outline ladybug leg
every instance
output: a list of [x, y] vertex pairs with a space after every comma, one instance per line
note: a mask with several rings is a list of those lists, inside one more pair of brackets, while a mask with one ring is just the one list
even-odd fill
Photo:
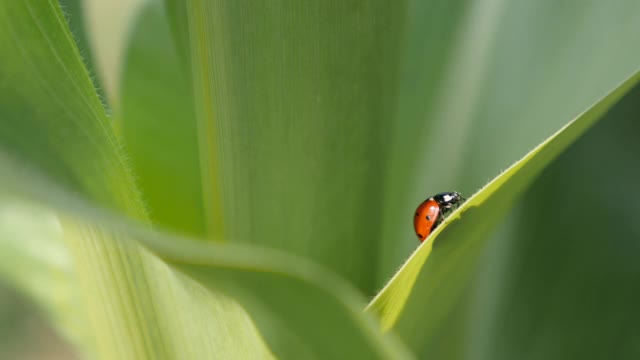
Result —
[[449, 215], [453, 210], [453, 206], [451, 204], [447, 204], [447, 205], [442, 206], [441, 210], [442, 210], [443, 215]]
[[459, 207], [459, 204], [446, 204], [441, 207], [441, 214], [443, 215], [441, 220], [440, 221], [442, 222], [446, 216], [447, 216], [453, 212], [453, 211]]
[[440, 211], [434, 224], [431, 229], [431, 231], [433, 231], [443, 222], [445, 217], [442, 211]]

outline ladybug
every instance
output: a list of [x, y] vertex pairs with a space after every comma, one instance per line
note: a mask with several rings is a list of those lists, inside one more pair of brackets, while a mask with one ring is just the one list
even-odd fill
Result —
[[444, 192], [435, 195], [422, 202], [416, 210], [414, 218], [414, 227], [416, 234], [422, 243], [432, 231], [436, 229], [438, 225], [442, 222], [447, 215], [459, 207], [466, 199], [459, 192]]

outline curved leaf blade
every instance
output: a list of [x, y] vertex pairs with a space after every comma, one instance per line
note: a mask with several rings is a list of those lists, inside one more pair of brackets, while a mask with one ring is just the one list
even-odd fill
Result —
[[298, 359], [302, 356], [320, 359], [341, 357], [344, 353], [354, 357], [377, 359], [396, 359], [413, 358], [408, 351], [390, 334], [384, 335], [379, 332], [373, 318], [361, 313], [364, 300], [358, 292], [342, 280], [305, 260], [276, 251], [248, 245], [232, 244], [204, 243], [154, 231], [87, 203], [82, 197], [68, 193], [37, 171], [16, 161], [4, 151], [0, 151], [0, 167], [2, 173], [11, 172], [13, 177], [0, 177], [1, 190], [55, 208], [91, 223], [99, 223], [98, 227], [130, 240], [138, 240], [165, 262], [213, 292], [222, 291], [230, 295], [248, 311], [275, 354], [282, 358]]
[[[434, 333], [452, 305], [459, 301], [457, 297], [466, 286], [484, 246], [487, 235], [539, 173], [599, 119], [640, 80], [640, 72], [636, 72], [587, 110], [542, 143], [471, 197], [440, 226], [430, 236], [412, 255], [393, 278], [368, 306], [367, 310], [380, 316], [383, 329], [394, 329], [418, 354], [423, 350], [424, 338]], [[435, 241], [439, 235], [443, 238]]]
[[[47, 2], [23, 1], [0, 1], [0, 47], [4, 50], [0, 60], [0, 155], [20, 167], [24, 162], [38, 169], [60, 188], [147, 224], [148, 219], [134, 182], [110, 123], [91, 83], [57, 2], [52, 0]], [[189, 286], [183, 281], [170, 280], [174, 271], [125, 236], [67, 218], [63, 223], [64, 234], [74, 261], [74, 271], [79, 277], [78, 290], [88, 310], [86, 334], [93, 339], [86, 343], [95, 356], [110, 358], [169, 358], [176, 354], [215, 349], [228, 354], [253, 350], [259, 356], [270, 354], [257, 330], [241, 307], [221, 295], [209, 293], [204, 297], [188, 293]], [[0, 181], [29, 181], [10, 168], [0, 170]], [[42, 182], [38, 191], [46, 194], [51, 186]], [[179, 333], [175, 324], [193, 324], [193, 328], [184, 325]], [[203, 321], [204, 317], [216, 318], [215, 322]], [[24, 39], [29, 39], [29, 47], [24, 44]], [[189, 317], [199, 321], [185, 321]]]
[[[580, 358], [587, 359], [606, 358], [612, 354], [621, 359], [638, 357], [639, 353], [634, 332], [629, 330], [631, 324], [636, 324], [640, 316], [636, 310], [640, 299], [637, 283], [640, 272], [640, 234], [637, 220], [640, 213], [640, 193], [635, 187], [640, 181], [640, 168], [635, 165], [640, 148], [637, 136], [640, 132], [640, 86], [636, 85], [612, 110], [547, 169], [526, 193], [516, 211], [508, 217], [515, 220], [513, 225], [492, 237], [490, 247], [481, 261], [482, 267], [469, 292], [476, 321], [468, 335], [476, 343], [469, 350], [477, 360], [491, 359], [498, 360], [518, 357], [524, 347], [538, 359]], [[553, 213], [549, 214], [549, 199], [553, 199]], [[507, 270], [491, 277], [501, 267]]]
[[[5, 50], [0, 58], [0, 144], [13, 149], [24, 160], [36, 163], [47, 170], [48, 174], [69, 188], [83, 193], [104, 206], [122, 211], [135, 218], [145, 220], [143, 207], [137, 196], [130, 196], [131, 189], [135, 189], [133, 179], [123, 160], [121, 150], [113, 134], [110, 122], [91, 82], [57, 2], [50, 1], [43, 5], [30, 1], [20, 2], [2, 1], [0, 5], [0, 45]], [[24, 45], [24, 39], [29, 39], [29, 46]]]
[[0, 276], [12, 286], [30, 297], [43, 310], [46, 317], [56, 326], [58, 330], [82, 352], [86, 351], [91, 340], [86, 331], [87, 325], [86, 314], [79, 309], [80, 297], [77, 281], [68, 247], [65, 243], [61, 227], [53, 214], [11, 197], [1, 196], [0, 201], [0, 260]]
[[[604, 2], [511, 1], [495, 0], [469, 1], [433, 1], [411, 0], [408, 18], [407, 62], [418, 61], [419, 66], [410, 67], [400, 85], [398, 110], [394, 120], [398, 128], [397, 136], [391, 139], [395, 153], [388, 162], [382, 192], [385, 196], [378, 285], [383, 286], [416, 247], [415, 237], [407, 221], [416, 205], [430, 195], [438, 192], [455, 190], [469, 195], [596, 101], [606, 92], [635, 70], [640, 62], [640, 47], [632, 46], [640, 36], [640, 3], [633, 0], [618, 1], [615, 6]], [[431, 356], [448, 357], [445, 343], [439, 342], [435, 345], [444, 351]], [[422, 55], [414, 47], [427, 50]], [[461, 328], [453, 333], [466, 333]]]

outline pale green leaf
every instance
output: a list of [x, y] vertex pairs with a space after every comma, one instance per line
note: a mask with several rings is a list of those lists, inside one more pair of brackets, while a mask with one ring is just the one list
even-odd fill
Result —
[[28, 295], [43, 310], [46, 317], [81, 351], [85, 351], [92, 340], [86, 333], [87, 324], [86, 313], [79, 310], [80, 296], [71, 256], [65, 243], [61, 228], [55, 215], [39, 208], [11, 197], [1, 196], [0, 201], [0, 270], [0, 276], [23, 294]]
[[[146, 290], [165, 294], [155, 298], [154, 306], [172, 310], [163, 312], [158, 323], [166, 325], [175, 314], [178, 318], [202, 316], [204, 322], [211, 318], [210, 326], [215, 326], [220, 316], [234, 314], [233, 308], [218, 309], [217, 316], [201, 315], [203, 305], [190, 297], [184, 298], [192, 301], [181, 310], [177, 309], [176, 294], [166, 295], [170, 288], [201, 286], [213, 291], [221, 290], [233, 296], [252, 316], [274, 353], [281, 358], [335, 358], [340, 356], [371, 358], [411, 358], [408, 352], [389, 334], [382, 336], [374, 320], [361, 312], [365, 300], [352, 288], [340, 279], [303, 259], [254, 246], [209, 244], [159, 233], [87, 204], [83, 199], [63, 191], [40, 174], [0, 152], [0, 169], [16, 176], [0, 178], [2, 190], [64, 210], [91, 223], [98, 221], [101, 226], [68, 224], [75, 235], [80, 235], [74, 243], [78, 246], [77, 240], [95, 247], [96, 239], [103, 238], [102, 247], [117, 246], [125, 239], [138, 240], [167, 263], [169, 268], [155, 260], [147, 262], [147, 270], [157, 275]], [[207, 342], [200, 338], [194, 340], [184, 338], [185, 334], [197, 334], [202, 337], [206, 335], [195, 331], [196, 325], [190, 324], [184, 328], [175, 328], [177, 338], [164, 345], [173, 347], [172, 352], [193, 350], [195, 355], [204, 354], [187, 345], [194, 341]], [[227, 356], [240, 356], [247, 351], [247, 344], [240, 346], [236, 342], [235, 347], [227, 345], [221, 353]], [[169, 281], [174, 277], [182, 277], [169, 269], [178, 269], [190, 276], [184, 280], [195, 279], [200, 285]], [[86, 262], [95, 262], [105, 255], [100, 247], [98, 252], [85, 251]], [[228, 328], [241, 333], [241, 325], [236, 318]], [[228, 334], [221, 339], [228, 342], [235, 338]], [[207, 292], [206, 299], [211, 300], [211, 293]], [[103, 284], [109, 279], [98, 279]], [[143, 252], [146, 260], [150, 254]]]
[[[3, 1], [0, 5], [0, 47], [6, 50], [0, 60], [0, 154], [11, 154], [19, 161], [35, 166], [67, 190], [93, 200], [100, 205], [145, 222], [147, 218], [130, 173], [109, 122], [80, 59], [57, 2], [43, 3]], [[69, 244], [85, 312], [88, 316], [85, 332], [93, 339], [87, 343], [94, 355], [105, 358], [166, 358], [191, 351], [209, 351], [213, 348], [224, 354], [251, 352], [260, 355], [269, 353], [251, 321], [237, 304], [219, 295], [198, 296], [190, 289], [194, 282], [174, 280], [174, 271], [121, 234], [106, 231], [98, 225], [81, 224], [70, 218], [63, 221], [64, 237]], [[0, 173], [3, 180], [19, 181], [20, 176], [10, 168], [4, 168]], [[29, 46], [25, 46], [22, 39], [29, 39]], [[41, 190], [46, 193], [48, 185], [42, 185]], [[196, 317], [200, 322], [184, 320]], [[187, 324], [178, 328], [173, 324]], [[191, 324], [200, 324], [192, 328], [187, 328]]]

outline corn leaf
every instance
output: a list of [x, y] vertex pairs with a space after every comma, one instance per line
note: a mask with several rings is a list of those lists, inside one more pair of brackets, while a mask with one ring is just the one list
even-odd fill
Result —
[[373, 293], [376, 273], [371, 268], [378, 254], [378, 211], [381, 193], [377, 192], [383, 169], [380, 160], [386, 149], [384, 138], [393, 108], [399, 58], [396, 54], [401, 41], [404, 2], [372, 1], [359, 2], [338, 0], [309, 2], [259, 0], [250, 2], [216, 1], [187, 1], [187, 14], [198, 117], [203, 191], [208, 228], [213, 237], [224, 235], [224, 240], [259, 244], [304, 256], [335, 271], [366, 293]]
[[534, 149], [470, 198], [441, 225], [430, 236], [412, 255], [386, 286], [370, 304], [368, 310], [380, 316], [383, 329], [394, 329], [417, 352], [425, 351], [424, 337], [435, 337], [438, 324], [442, 324], [452, 308], [460, 299], [462, 292], [468, 284], [480, 257], [489, 233], [498, 222], [511, 208], [516, 200], [541, 172], [550, 163], [598, 120], [640, 80], [640, 72], [636, 72], [582, 114]]
[[2, 196], [0, 202], [0, 276], [23, 294], [29, 296], [43, 311], [49, 321], [54, 324], [58, 330], [82, 352], [87, 351], [92, 340], [86, 333], [87, 326], [86, 313], [80, 310], [81, 301], [72, 259], [64, 239], [63, 233], [55, 215], [12, 197]]
[[[385, 359], [410, 357], [400, 344], [378, 332], [373, 321], [360, 311], [364, 300], [348, 284], [305, 260], [249, 247], [222, 245], [211, 246], [154, 232], [147, 225], [149, 221], [112, 127], [98, 99], [56, 2], [37, 7], [31, 2], [0, 2], [0, 45], [9, 55], [0, 57], [0, 184], [1, 191], [39, 202], [59, 211], [64, 238], [69, 248], [88, 320], [93, 356], [105, 358], [206, 358], [214, 354], [223, 358], [270, 357], [274, 354], [282, 358], [335, 358], [343, 355]], [[233, 296], [235, 301], [219, 294], [220, 289]], [[25, 37], [31, 42], [27, 49], [21, 42]]]

